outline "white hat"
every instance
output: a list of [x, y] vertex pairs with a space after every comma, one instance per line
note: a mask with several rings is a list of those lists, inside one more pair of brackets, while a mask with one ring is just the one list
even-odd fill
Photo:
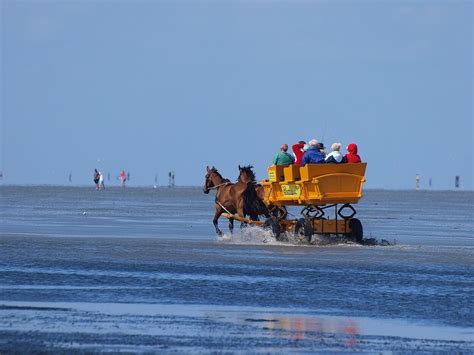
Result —
[[317, 147], [318, 141], [315, 139], [311, 139], [308, 144], [309, 144], [310, 147]]

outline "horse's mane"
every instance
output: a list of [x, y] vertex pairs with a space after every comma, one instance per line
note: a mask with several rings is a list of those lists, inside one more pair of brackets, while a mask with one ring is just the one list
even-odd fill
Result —
[[222, 176], [215, 167], [211, 167], [213, 168], [210, 168], [210, 171], [214, 173], [219, 176], [222, 180], [223, 178]]
[[[247, 173], [247, 174], [250, 178], [251, 182], [256, 182], [256, 177], [254, 172], [253, 169], [252, 171], [253, 167], [252, 165], [250, 165], [246, 166], [240, 167], [240, 171], [241, 173], [243, 172]], [[239, 175], [239, 182], [240, 180], [240, 173]]]

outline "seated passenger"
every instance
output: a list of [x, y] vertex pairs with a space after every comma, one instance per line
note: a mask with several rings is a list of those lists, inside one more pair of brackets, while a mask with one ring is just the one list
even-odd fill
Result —
[[340, 163], [343, 161], [343, 157], [341, 153], [340, 154], [341, 143], [333, 143], [331, 146], [332, 152], [327, 155], [325, 159], [325, 162], [328, 163]]
[[288, 148], [288, 144], [282, 144], [280, 148], [280, 152], [277, 154], [273, 160], [273, 164], [276, 165], [288, 165], [293, 164], [295, 158], [288, 153], [287, 152]]
[[361, 158], [360, 157], [357, 153], [358, 153], [358, 149], [356, 144], [352, 143], [351, 143], [346, 148], [348, 152], [344, 157], [343, 162], [346, 163], [359, 163], [361, 162]]
[[324, 162], [324, 158], [319, 149], [317, 140], [313, 139], [309, 142], [309, 148], [304, 154], [302, 160], [302, 165], [309, 164], [325, 163]]
[[325, 150], [324, 144], [322, 143], [320, 143], [318, 142], [317, 146], [324, 158], [325, 158], [327, 154]]
[[294, 154], [295, 158], [294, 164], [297, 165], [301, 165], [302, 159], [303, 156], [305, 151], [304, 148], [306, 144], [305, 141], [300, 141], [296, 144], [292, 145], [292, 150]]

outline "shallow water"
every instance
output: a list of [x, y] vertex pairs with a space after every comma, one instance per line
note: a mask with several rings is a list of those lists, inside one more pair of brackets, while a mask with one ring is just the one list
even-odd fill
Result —
[[[327, 241], [321, 245], [298, 245], [278, 242], [267, 232], [257, 228], [235, 229], [233, 237], [216, 238], [212, 224], [213, 195], [204, 195], [200, 188], [132, 188], [97, 191], [87, 188], [55, 187], [3, 187], [1, 191], [0, 284], [0, 350], [49, 350], [56, 349], [150, 351], [166, 349], [172, 351], [326, 351], [331, 350], [392, 351], [473, 351], [473, 206], [473, 192], [367, 191], [357, 207], [357, 216], [364, 224], [365, 236], [392, 242], [392, 246], [364, 246], [338, 241]], [[227, 221], [221, 220], [221, 228], [226, 229]]]

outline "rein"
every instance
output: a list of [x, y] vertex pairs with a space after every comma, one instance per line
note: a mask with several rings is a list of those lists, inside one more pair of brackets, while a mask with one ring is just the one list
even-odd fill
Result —
[[223, 210], [224, 208], [224, 211], [228, 213], [228, 214], [233, 216], [235, 214], [233, 214], [226, 209], [217, 199], [216, 202]]
[[209, 190], [213, 189], [217, 189], [221, 186], [226, 185], [231, 183], [229, 182], [223, 182], [225, 183], [221, 183], [221, 184], [210, 187], [208, 187]]
[[218, 199], [219, 197], [219, 187], [224, 186], [229, 184], [233, 184], [232, 183], [227, 181], [220, 184], [214, 186], [209, 189], [217, 189], [216, 198], [215, 196], [215, 201], [222, 209], [228, 213], [228, 214], [233, 215], [232, 213], [227, 210], [229, 209], [227, 209], [220, 203]]

